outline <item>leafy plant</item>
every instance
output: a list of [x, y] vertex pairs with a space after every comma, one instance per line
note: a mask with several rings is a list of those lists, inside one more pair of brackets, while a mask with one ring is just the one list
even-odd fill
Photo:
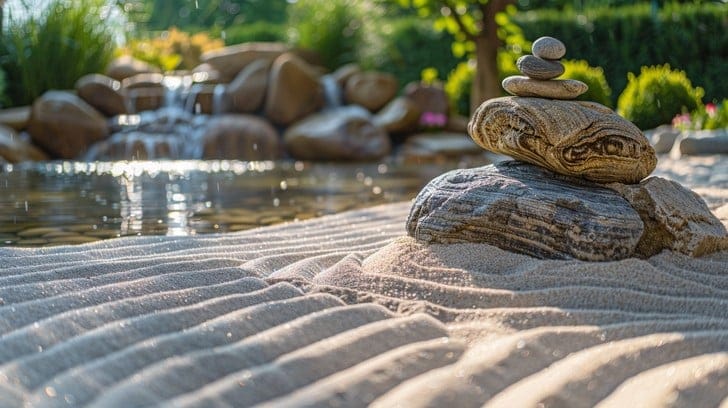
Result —
[[40, 12], [31, 9], [32, 5], [27, 5], [22, 19], [9, 16], [9, 22], [2, 35], [0, 50], [0, 66], [7, 75], [7, 92], [12, 105], [29, 104], [38, 96], [50, 89], [71, 89], [77, 79], [86, 74], [103, 71], [112, 57], [115, 44], [111, 26], [103, 23], [109, 10], [103, 0], [81, 0], [70, 2], [59, 0], [53, 0], [46, 9]]
[[451, 105], [456, 112], [462, 115], [469, 116], [470, 112], [470, 99], [473, 79], [475, 74], [475, 68], [472, 63], [464, 62], [459, 64], [449, 75], [445, 84], [445, 90], [449, 97]]
[[5, 76], [4, 70], [0, 69], [0, 108], [2, 108], [6, 103], [6, 98], [5, 91], [6, 87]]
[[200, 56], [207, 51], [223, 47], [223, 40], [211, 38], [208, 34], [203, 32], [190, 35], [173, 27], [158, 36], [150, 39], [138, 39], [130, 41], [127, 46], [117, 51], [117, 53], [130, 55], [140, 60], [148, 62], [166, 71], [177, 69], [191, 69], [200, 64]]
[[675, 116], [672, 122], [673, 126], [681, 130], [711, 130], [715, 129], [728, 128], [728, 99], [724, 99], [721, 104], [715, 103], [709, 103], [700, 106], [691, 113], [685, 113]]
[[642, 67], [639, 76], [629, 73], [627, 86], [619, 97], [617, 107], [619, 114], [633, 122], [641, 129], [650, 129], [670, 122], [675, 115], [681, 112], [694, 110], [701, 105], [701, 99], [704, 93], [701, 87], [694, 88], [684, 71], [672, 70], [668, 64], [659, 66]]
[[591, 67], [585, 60], [564, 60], [562, 62], [565, 68], [565, 71], [562, 77], [581, 81], [587, 84], [589, 88], [584, 94], [580, 95], [577, 99], [597, 102], [606, 106], [611, 106], [611, 90], [605, 77], [602, 67]]
[[226, 45], [230, 45], [251, 42], [286, 42], [286, 30], [284, 24], [274, 24], [263, 21], [259, 21], [251, 23], [232, 26], [224, 29], [221, 33]]

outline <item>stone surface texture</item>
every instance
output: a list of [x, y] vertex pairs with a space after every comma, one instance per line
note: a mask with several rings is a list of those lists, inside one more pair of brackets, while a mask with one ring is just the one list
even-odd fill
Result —
[[623, 196], [637, 211], [645, 224], [645, 233], [638, 244], [637, 253], [642, 256], [652, 256], [666, 249], [696, 257], [722, 250], [728, 250], [728, 233], [723, 225], [710, 210], [704, 201], [695, 193], [675, 182], [658, 177], [651, 177], [634, 186], [615, 183], [607, 185]]
[[680, 131], [674, 128], [670, 125], [663, 125], [656, 128], [644, 132], [657, 154], [669, 153], [672, 149], [676, 140], [680, 134]]
[[258, 160], [274, 160], [280, 156], [280, 149], [278, 133], [269, 122], [262, 118], [252, 115], [229, 114], [212, 117], [202, 138], [202, 159]]
[[502, 87], [509, 93], [516, 96], [531, 97], [537, 97], [553, 99], [574, 99], [588, 90], [588, 86], [583, 82], [571, 79], [562, 79], [542, 80], [532, 79], [525, 76], [509, 76], [503, 80]]
[[562, 41], [555, 38], [546, 36], [537, 39], [532, 45], [532, 54], [537, 57], [550, 60], [557, 60], [563, 57], [566, 52], [566, 48]]
[[468, 132], [476, 143], [490, 151], [542, 166], [561, 174], [580, 177], [602, 183], [616, 182], [627, 183], [636, 183], [646, 177], [654, 170], [657, 160], [654, 150], [640, 130], [631, 123], [604, 106], [593, 102], [550, 100], [534, 98], [504, 97], [488, 100], [477, 109], [468, 125]]
[[360, 105], [372, 112], [376, 112], [394, 98], [398, 90], [398, 85], [397, 80], [392, 74], [381, 72], [362, 72], [354, 74], [347, 80], [344, 89], [344, 98], [347, 103]]
[[728, 154], [728, 127], [723, 129], [694, 131], [686, 131], [681, 133], [679, 139], [675, 142], [675, 146], [681, 155], [699, 155], [722, 154]]
[[391, 144], [386, 132], [372, 123], [370, 113], [363, 108], [356, 106], [348, 106], [329, 110], [312, 115], [288, 128], [284, 135], [284, 143], [287, 151], [296, 159], [309, 160], [369, 160], [381, 158], [390, 152]]
[[444, 174], [431, 181], [416, 198], [406, 223], [406, 228], [409, 235], [420, 241], [445, 244], [464, 243], [486, 243], [507, 250], [540, 258], [561, 259], [575, 258], [590, 261], [606, 261], [627, 258], [634, 254], [644, 229], [643, 223], [638, 213], [616, 192], [607, 188], [581, 179], [564, 176], [530, 164], [514, 161], [508, 161], [485, 167], [455, 170]]
[[98, 74], [89, 74], [82, 77], [76, 82], [75, 87], [78, 96], [92, 106], [107, 116], [113, 116], [127, 113], [127, 108], [125, 99], [121, 92], [121, 83], [113, 78]]
[[242, 70], [226, 88], [226, 93], [230, 102], [230, 107], [234, 112], [245, 113], [251, 113], [256, 111], [262, 107], [268, 84], [268, 79], [272, 61], [265, 59], [260, 59], [251, 63]]
[[533, 55], [524, 55], [517, 60], [516, 65], [519, 71], [526, 76], [533, 79], [547, 80], [555, 78], [563, 74], [565, 69], [563, 65], [557, 61], [553, 61], [540, 58]]
[[397, 97], [391, 101], [372, 118], [374, 124], [382, 128], [389, 133], [394, 133], [411, 132], [417, 128], [421, 112], [417, 104], [410, 99], [405, 97]]
[[317, 78], [313, 75], [305, 62], [292, 54], [283, 54], [274, 61], [271, 70], [264, 108], [265, 116], [273, 122], [280, 125], [288, 125], [320, 109], [324, 104], [325, 99], [322, 86]]
[[202, 62], [208, 64], [220, 73], [220, 81], [226, 83], [231, 82], [239, 72], [249, 64], [256, 60], [263, 58], [272, 60], [289, 51], [290, 47], [285, 44], [279, 43], [262, 43], [247, 43], [230, 46], [206, 52], [201, 57]]
[[138, 74], [147, 73], [160, 73], [161, 71], [159, 68], [140, 60], [134, 58], [130, 56], [120, 56], [112, 61], [109, 65], [106, 71], [105, 75], [119, 81], [120, 81]]
[[33, 105], [28, 130], [34, 143], [55, 157], [66, 159], [76, 158], [83, 154], [91, 144], [107, 137], [109, 131], [105, 117], [77, 96], [69, 92], [59, 91], [48, 91], [36, 100]]

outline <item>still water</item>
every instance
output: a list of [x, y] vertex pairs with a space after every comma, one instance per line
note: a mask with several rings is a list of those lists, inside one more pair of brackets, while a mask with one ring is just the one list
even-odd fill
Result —
[[301, 220], [379, 204], [411, 199], [432, 178], [446, 170], [457, 167], [457, 163], [433, 165], [351, 164], [315, 164], [293, 161], [275, 162], [203, 161], [136, 161], [132, 162], [57, 162], [10, 165], [0, 168], [0, 246], [38, 246], [81, 243], [123, 236], [140, 235], [170, 235], [179, 236], [235, 231], [289, 221]]

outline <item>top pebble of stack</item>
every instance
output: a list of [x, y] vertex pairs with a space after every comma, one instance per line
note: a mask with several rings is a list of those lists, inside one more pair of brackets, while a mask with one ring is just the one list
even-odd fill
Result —
[[559, 40], [555, 38], [547, 36], [543, 36], [535, 41], [532, 46], [532, 52], [534, 56], [547, 60], [559, 60], [565, 55], [566, 51], [565, 45]]

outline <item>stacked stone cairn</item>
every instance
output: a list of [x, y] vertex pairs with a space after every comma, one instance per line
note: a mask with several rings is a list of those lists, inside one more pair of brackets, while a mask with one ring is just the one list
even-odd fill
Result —
[[517, 159], [479, 168], [453, 170], [436, 178], [423, 188], [412, 207], [406, 226], [408, 234], [418, 240], [434, 244], [483, 243], [540, 258], [609, 261], [633, 257], [650, 257], [666, 249], [695, 257], [728, 248], [728, 235], [725, 228], [698, 195], [675, 182], [658, 177], [648, 177], [658, 162], [655, 152], [639, 129], [607, 107], [594, 102], [573, 100], [589, 88], [583, 82], [569, 79], [554, 79], [565, 72], [560, 60], [567, 50], [562, 41], [549, 37], [542, 37], [533, 43], [533, 55], [522, 56], [516, 64], [523, 75], [505, 78], [502, 85], [512, 96], [486, 100], [475, 112], [468, 125], [468, 131], [473, 140], [484, 149]]

